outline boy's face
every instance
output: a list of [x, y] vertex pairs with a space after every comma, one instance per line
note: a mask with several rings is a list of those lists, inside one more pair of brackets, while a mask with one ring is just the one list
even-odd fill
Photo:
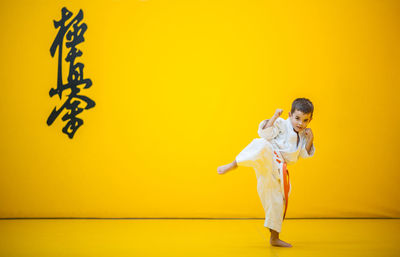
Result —
[[298, 133], [302, 131], [307, 127], [309, 123], [312, 119], [311, 117], [311, 113], [305, 114], [302, 112], [296, 109], [292, 115], [290, 111], [289, 114], [289, 115], [291, 123], [295, 131]]

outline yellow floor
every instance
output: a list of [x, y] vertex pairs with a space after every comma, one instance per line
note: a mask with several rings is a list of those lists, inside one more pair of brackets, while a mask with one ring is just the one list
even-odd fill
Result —
[[151, 219], [147, 220], [123, 219], [119, 220], [105, 219], [27, 219], [23, 220], [0, 220], [0, 257], [24, 256], [47, 257], [110, 256], [114, 257], [125, 256], [206, 256], [230, 257], [241, 256], [307, 256], [352, 256], [369, 257], [400, 256], [400, 219], [289, 219], [284, 221], [281, 239], [285, 240], [292, 244], [294, 248], [285, 248], [271, 247], [268, 242], [269, 232], [263, 226], [263, 220], [219, 220]]

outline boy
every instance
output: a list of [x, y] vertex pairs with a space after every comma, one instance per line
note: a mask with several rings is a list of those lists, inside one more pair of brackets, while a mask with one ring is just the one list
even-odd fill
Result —
[[313, 156], [315, 151], [313, 143], [313, 134], [310, 128], [306, 128], [312, 119], [314, 107], [312, 103], [309, 99], [303, 98], [296, 98], [292, 104], [291, 112], [289, 112], [289, 118], [285, 120], [279, 117], [284, 110], [278, 108], [271, 119], [262, 121], [259, 126], [258, 134], [261, 138], [254, 139], [245, 149], [240, 152], [232, 163], [218, 167], [218, 173], [223, 174], [240, 166], [252, 167], [256, 170], [257, 184], [257, 191], [261, 200], [265, 213], [265, 219], [264, 226], [268, 228], [271, 233], [270, 242], [271, 246], [292, 247], [292, 245], [279, 239], [282, 223], [285, 217], [290, 191], [290, 186], [289, 175], [285, 165], [293, 165], [300, 158], [308, 158]]

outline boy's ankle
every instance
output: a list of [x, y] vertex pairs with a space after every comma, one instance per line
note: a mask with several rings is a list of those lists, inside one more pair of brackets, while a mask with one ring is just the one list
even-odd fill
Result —
[[270, 229], [271, 235], [270, 236], [270, 240], [279, 240], [279, 233], [275, 231]]

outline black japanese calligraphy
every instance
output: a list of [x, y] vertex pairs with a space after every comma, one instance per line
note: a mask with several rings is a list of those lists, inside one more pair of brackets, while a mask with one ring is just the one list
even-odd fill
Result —
[[[55, 107], [48, 118], [46, 123], [50, 126], [61, 113], [65, 110], [68, 110], [62, 117], [62, 121], [68, 121], [64, 128], [62, 130], [63, 133], [67, 134], [71, 140], [79, 127], [83, 125], [84, 121], [76, 116], [85, 109], [89, 109], [95, 107], [95, 102], [90, 98], [79, 93], [81, 90], [80, 85], [84, 89], [90, 88], [92, 85], [92, 81], [88, 78], [84, 78], [84, 64], [79, 62], [75, 62], [75, 58], [82, 56], [83, 52], [75, 47], [84, 41], [84, 34], [87, 29], [86, 23], [80, 23], [83, 19], [83, 12], [81, 9], [75, 17], [71, 19], [73, 15], [67, 8], [63, 7], [61, 13], [61, 18], [58, 22], [54, 20], [54, 27], [59, 30], [49, 52], [53, 58], [58, 48], [57, 88], [50, 88], [49, 95], [52, 97], [57, 94], [61, 101], [63, 90], [70, 90], [68, 97], [60, 108]], [[66, 84], [63, 83], [62, 73], [63, 55], [62, 51], [63, 47], [64, 37], [66, 40], [65, 46], [69, 51], [64, 59], [69, 65], [69, 71]], [[85, 106], [81, 106], [82, 102]]]

